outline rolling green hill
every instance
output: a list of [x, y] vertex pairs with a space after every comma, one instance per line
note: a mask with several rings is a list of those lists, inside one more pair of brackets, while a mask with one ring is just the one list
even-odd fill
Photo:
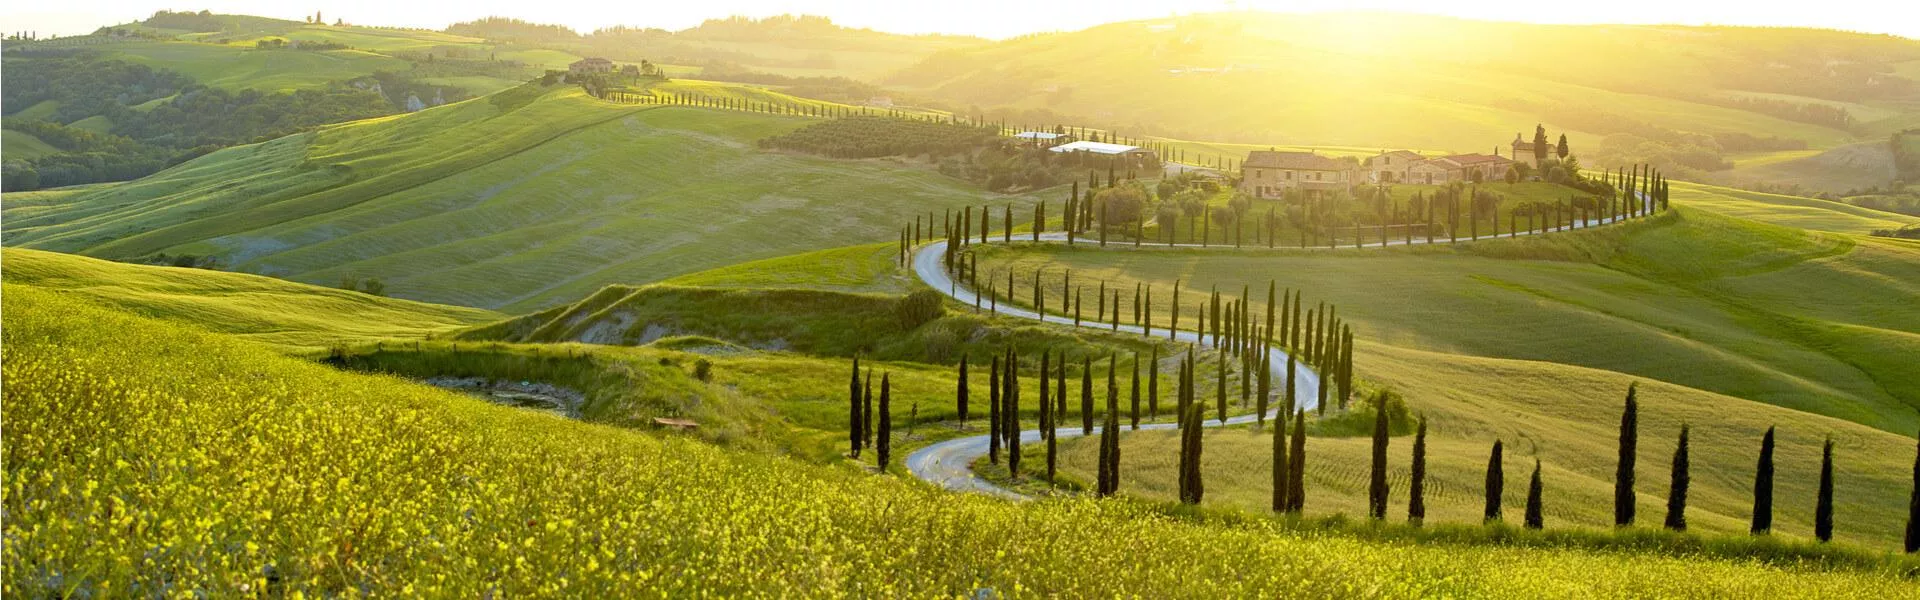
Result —
[[[1641, 161], [1648, 151], [1624, 137], [1602, 155], [1603, 137], [1620, 134], [1678, 144], [1679, 136], [1662, 131], [1800, 139], [1817, 150], [1859, 139], [1885, 139], [1876, 124], [1910, 117], [1920, 85], [1883, 73], [1920, 56], [1920, 42], [1894, 37], [1800, 29], [1640, 26], [1570, 26], [1468, 21], [1439, 17], [1367, 13], [1289, 14], [1235, 12], [1109, 24], [1077, 32], [1029, 35], [984, 46], [944, 51], [887, 79], [889, 83], [957, 104], [1053, 111], [1139, 134], [1166, 133], [1229, 142], [1433, 149], [1483, 153], [1542, 122], [1553, 132], [1567, 132], [1576, 153], [1593, 165]], [[1836, 103], [1860, 106], [1851, 126], [1786, 115], [1806, 104], [1830, 108]], [[1771, 92], [1763, 106], [1752, 93]]]
[[485, 310], [414, 302], [251, 275], [198, 269], [124, 264], [71, 255], [7, 247], [3, 252], [5, 267], [0, 273], [11, 289], [32, 287], [80, 297], [159, 319], [190, 324], [252, 340], [297, 349], [314, 349], [336, 344], [399, 338], [415, 338], [502, 318], [500, 314]]
[[723, 265], [857, 243], [892, 241], [901, 222], [963, 206], [1012, 202], [1028, 206], [1031, 198], [994, 195], [902, 160], [843, 161], [754, 149], [754, 141], [804, 125], [804, 118], [669, 106], [612, 104], [591, 98], [570, 85], [544, 89], [534, 85], [471, 101], [402, 116], [351, 123], [254, 145], [229, 148], [137, 181], [35, 207], [32, 217], [7, 216], [7, 244], [115, 258], [165, 253], [216, 257], [227, 268], [328, 285], [348, 277], [380, 277], [396, 297], [520, 311], [566, 303], [613, 283], [641, 284]]
[[[1156, 250], [1117, 252], [1092, 249], [1000, 247], [981, 250], [980, 278], [1003, 277], [1008, 268], [1027, 277], [1040, 267], [1054, 273], [1070, 268], [1077, 281], [1141, 282], [1169, 291], [1176, 277], [1190, 286], [1220, 284], [1225, 290], [1274, 279], [1336, 305], [1362, 339], [1401, 348], [1583, 366], [1643, 377], [1848, 420], [1899, 433], [1920, 428], [1920, 390], [1911, 365], [1897, 359], [1912, 349], [1920, 326], [1910, 302], [1919, 294], [1920, 248], [1896, 241], [1810, 232], [1685, 209], [1650, 221], [1535, 239], [1499, 240], [1451, 248], [1298, 252], [1252, 252]], [[1154, 296], [1157, 305], [1169, 304], [1165, 293]]]
[[[1653, 595], [1664, 596], [1790, 595], [1812, 589], [1840, 597], [1881, 598], [1902, 594], [1912, 583], [1878, 570], [1824, 570], [1815, 564], [1765, 565], [1739, 560], [1545, 548], [1384, 543], [1332, 532], [1294, 532], [1272, 521], [1180, 518], [1141, 504], [1080, 499], [1014, 504], [878, 477], [501, 407], [387, 377], [344, 373], [220, 336], [118, 313], [44, 291], [9, 289], [5, 292], [4, 379], [8, 392], [8, 480], [4, 590], [21, 596], [125, 590], [135, 593], [192, 590], [212, 596], [244, 595], [266, 589], [312, 596], [342, 595], [360, 589], [403, 589], [425, 595], [618, 595], [640, 585], [662, 594], [952, 596], [983, 588], [1045, 595], [1340, 596], [1362, 589], [1395, 596]], [[140, 561], [122, 560], [162, 545], [169, 550]], [[1181, 561], [1140, 560], [1146, 551]]]
[[32, 158], [56, 154], [62, 151], [27, 132], [11, 130], [0, 130], [0, 142], [4, 142], [4, 147], [0, 147], [0, 152], [10, 158]]

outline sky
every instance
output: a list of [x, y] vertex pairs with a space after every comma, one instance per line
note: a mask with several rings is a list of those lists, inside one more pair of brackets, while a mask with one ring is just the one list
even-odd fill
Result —
[[1316, 12], [1358, 10], [1434, 14], [1473, 19], [1551, 23], [1705, 24], [1814, 27], [1899, 35], [1920, 40], [1920, 3], [1909, 0], [1826, 0], [1819, 2], [1770, 1], [1614, 0], [1606, 3], [1529, 0], [1251, 0], [1176, 2], [1165, 0], [976, 0], [962, 3], [886, 0], [704, 0], [697, 2], [610, 2], [586, 0], [462, 0], [458, 2], [371, 0], [324, 0], [303, 5], [283, 0], [193, 0], [190, 4], [173, 5], [181, 0], [63, 0], [45, 3], [16, 0], [0, 4], [0, 32], [37, 31], [41, 36], [84, 34], [102, 25], [139, 21], [158, 9], [201, 10], [297, 19], [318, 9], [329, 22], [338, 17], [357, 24], [440, 29], [453, 22], [495, 15], [566, 25], [584, 33], [603, 26], [620, 25], [683, 29], [710, 18], [740, 15], [757, 17], [784, 14], [824, 15], [843, 25], [903, 33], [951, 33], [1001, 38], [1036, 32], [1076, 30], [1107, 22], [1163, 17], [1183, 13], [1252, 9], [1279, 12]]

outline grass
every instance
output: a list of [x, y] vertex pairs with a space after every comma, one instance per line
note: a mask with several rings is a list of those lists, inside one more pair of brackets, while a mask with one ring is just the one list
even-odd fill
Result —
[[29, 159], [61, 153], [63, 151], [28, 133], [9, 129], [0, 131], [0, 142], [5, 145], [0, 147], [0, 152], [13, 159]]
[[[1411, 407], [1428, 419], [1427, 523], [1474, 524], [1481, 522], [1485, 468], [1494, 439], [1506, 441], [1504, 506], [1507, 523], [1519, 524], [1534, 457], [1543, 462], [1545, 520], [1550, 527], [1599, 532], [1611, 528], [1617, 425], [1627, 382], [1639, 382], [1640, 432], [1636, 489], [1638, 522], [1647, 528], [1658, 527], [1664, 515], [1670, 462], [1680, 424], [1691, 424], [1688, 530], [1705, 535], [1745, 535], [1749, 524], [1754, 464], [1762, 435], [1769, 426], [1778, 426], [1774, 538], [1810, 542], [1821, 441], [1830, 435], [1836, 442], [1836, 540], [1871, 553], [1899, 550], [1915, 452], [1914, 434], [1889, 433], [1841, 420], [1600, 370], [1536, 361], [1480, 358], [1367, 344], [1355, 349], [1360, 373], [1371, 385], [1392, 387], [1408, 394]], [[1271, 432], [1242, 427], [1208, 432], [1203, 457], [1208, 504], [1263, 513], [1270, 507]], [[1343, 515], [1364, 519], [1368, 492], [1369, 438], [1361, 435], [1307, 438], [1307, 517]], [[1122, 436], [1123, 489], [1128, 496], [1154, 502], [1176, 499], [1177, 434], [1154, 431]], [[1389, 448], [1390, 519], [1405, 520], [1412, 436], [1395, 436]], [[1061, 464], [1066, 473], [1090, 480], [1096, 468], [1097, 444], [1077, 439], [1063, 446]]]
[[668, 285], [717, 288], [784, 288], [850, 292], [905, 293], [911, 290], [917, 280], [895, 265], [897, 245], [888, 243], [827, 249], [721, 267], [671, 278], [661, 283]]
[[1435, 248], [1318, 252], [1241, 252], [1161, 249], [1123, 252], [1053, 247], [979, 250], [981, 278], [1002, 277], [1008, 268], [1027, 277], [1040, 267], [1055, 275], [1070, 268], [1078, 282], [1146, 283], [1156, 288], [1154, 313], [1164, 321], [1174, 279], [1184, 281], [1189, 311], [1202, 288], [1216, 284], [1229, 291], [1275, 279], [1284, 287], [1307, 290], [1309, 306], [1323, 300], [1335, 306], [1361, 339], [1399, 347], [1478, 356], [1552, 362], [1603, 369], [1841, 418], [1900, 433], [1920, 427], [1920, 389], [1914, 388], [1912, 366], [1865, 358], [1904, 347], [1916, 327], [1907, 309], [1914, 290], [1898, 278], [1920, 260], [1909, 244], [1859, 244], [1849, 237], [1805, 232], [1685, 209], [1650, 221], [1572, 233]]
[[1859, 234], [1865, 234], [1875, 229], [1887, 229], [1920, 222], [1920, 218], [1855, 206], [1841, 202], [1794, 196], [1747, 191], [1710, 185], [1675, 181], [1672, 185], [1672, 200], [1676, 203], [1700, 208], [1745, 219], [1812, 230]]
[[350, 49], [319, 52], [295, 50], [259, 50], [235, 46], [178, 41], [127, 42], [111, 45], [112, 57], [139, 64], [178, 71], [205, 85], [229, 90], [254, 89], [271, 92], [321, 88], [335, 82], [373, 74], [378, 71], [404, 71], [411, 68], [411, 62], [363, 50]]
[[[1493, 546], [1412, 546], [1252, 523], [1222, 524], [1168, 517], [1129, 503], [1073, 500], [1022, 505], [951, 494], [885, 477], [729, 452], [707, 445], [499, 407], [390, 378], [339, 372], [230, 339], [118, 313], [45, 291], [7, 289], [4, 374], [9, 404], [5, 593], [34, 594], [185, 591], [215, 595], [335, 595], [373, 589], [425, 595], [608, 595], [639, 586], [665, 597], [692, 594], [807, 596], [874, 595], [953, 596], [984, 587], [1011, 595], [1306, 596], [1778, 595], [1816, 589], [1833, 596], [1872, 598], [1896, 596], [1911, 584], [1883, 574], [1758, 565], [1742, 561]], [[1140, 561], [1142, 554], [1181, 556], [1182, 561]]]
[[397, 297], [525, 312], [576, 300], [610, 284], [641, 284], [733, 264], [858, 243], [891, 242], [899, 226], [920, 215], [989, 203], [1022, 204], [1053, 194], [1001, 197], [902, 160], [847, 161], [756, 150], [752, 141], [798, 127], [804, 119], [733, 111], [604, 103], [568, 86], [530, 86], [418, 113], [353, 123], [260, 144], [226, 149], [143, 179], [86, 196], [28, 218], [6, 220], [7, 244], [108, 257], [139, 257], [161, 252], [218, 256], [230, 268], [328, 285], [347, 277], [378, 276]]
[[500, 318], [499, 313], [471, 308], [428, 304], [290, 282], [261, 276], [196, 269], [124, 264], [71, 255], [14, 248], [4, 249], [4, 281], [11, 286], [51, 290], [168, 321], [197, 324], [211, 330], [294, 350], [315, 349], [334, 344], [392, 338], [415, 338]]

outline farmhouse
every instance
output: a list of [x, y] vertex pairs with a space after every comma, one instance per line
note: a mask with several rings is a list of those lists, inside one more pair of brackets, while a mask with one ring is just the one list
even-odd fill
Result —
[[[1535, 144], [1522, 138], [1521, 133], [1517, 133], [1511, 144], [1511, 153], [1512, 161], [1524, 163], [1536, 169], [1540, 166], [1535, 154]], [[1555, 156], [1556, 147], [1552, 144], [1548, 143], [1544, 154], [1548, 156]]]
[[1460, 154], [1424, 160], [1409, 166], [1401, 182], [1419, 184], [1446, 184], [1456, 182], [1495, 181], [1502, 179], [1514, 161], [1498, 156], [1479, 154]]
[[1351, 163], [1309, 152], [1281, 151], [1252, 151], [1242, 164], [1240, 191], [1258, 198], [1281, 198], [1290, 190], [1298, 189], [1308, 197], [1347, 189], [1355, 182], [1358, 172]]
[[1368, 183], [1393, 183], [1407, 181], [1408, 170], [1415, 164], [1427, 159], [1414, 152], [1403, 150], [1385, 151], [1364, 160], [1362, 166]]
[[1115, 156], [1152, 156], [1153, 152], [1149, 150], [1135, 146], [1087, 141], [1076, 141], [1055, 146], [1048, 150], [1055, 152], [1085, 152], [1095, 154]]
[[614, 64], [608, 59], [593, 57], [589, 57], [574, 62], [569, 65], [569, 73], [573, 75], [612, 73]]

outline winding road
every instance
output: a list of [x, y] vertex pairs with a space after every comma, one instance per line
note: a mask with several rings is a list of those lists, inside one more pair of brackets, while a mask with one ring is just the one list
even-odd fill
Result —
[[[996, 485], [978, 477], [970, 468], [973, 463], [988, 453], [990, 442], [986, 434], [941, 441], [914, 451], [906, 459], [906, 466], [915, 477], [953, 491], [987, 494], [1014, 500], [1026, 500], [1030, 497]], [[938, 240], [917, 248], [912, 255], [912, 271], [924, 283], [963, 304], [983, 306], [987, 302], [974, 291], [952, 279], [942, 266], [948, 241]], [[1322, 379], [1304, 363], [1296, 363], [1296, 396], [1304, 400], [1302, 408], [1314, 409]], [[1069, 326], [1077, 326], [1070, 316], [1039, 313], [1019, 306], [999, 305], [998, 314]], [[1213, 347], [1199, 333], [1185, 330], [1169, 331], [1165, 327], [1157, 329], [1154, 336], [1193, 343], [1201, 347]], [[1566, 226], [1550, 230], [1521, 232], [1516, 235], [1531, 235], [1611, 223], [1627, 218], [1617, 215], [1606, 218], [1578, 220]], [[1288, 353], [1279, 347], [1269, 347], [1274, 381], [1285, 382]], [[1204, 420], [1204, 426], [1215, 427], [1253, 423], [1259, 415], [1245, 414], [1228, 418], [1223, 422], [1217, 419]], [[1022, 444], [1043, 442], [1041, 429], [1021, 430], [1019, 437]], [[1083, 436], [1080, 426], [1055, 429], [1056, 439]], [[1157, 422], [1139, 425], [1142, 430], [1175, 429], [1176, 423]], [[1065, 232], [1041, 233], [1040, 240], [1050, 242], [1065, 242]], [[1198, 244], [1142, 243], [1142, 247], [1204, 247]], [[1649, 215], [1653, 211], [1653, 201], [1649, 196], [1635, 192]], [[1370, 248], [1409, 244], [1404, 238], [1364, 246]], [[1121, 332], [1144, 334], [1142, 327], [1122, 324], [1117, 329]], [[1087, 321], [1090, 327], [1107, 331], [1114, 330], [1110, 324]], [[1412, 244], [1452, 243], [1432, 238], [1412, 240]], [[1205, 248], [1234, 249], [1226, 245], [1210, 245]], [[1132, 242], [1110, 243], [1115, 246], [1132, 246]], [[1306, 249], [1333, 249], [1326, 246], [1310, 246]], [[1277, 407], [1267, 413], [1269, 417], [1279, 413]], [[1273, 249], [1302, 250], [1298, 246]], [[1095, 426], [1094, 433], [1100, 432], [1103, 427]]]

